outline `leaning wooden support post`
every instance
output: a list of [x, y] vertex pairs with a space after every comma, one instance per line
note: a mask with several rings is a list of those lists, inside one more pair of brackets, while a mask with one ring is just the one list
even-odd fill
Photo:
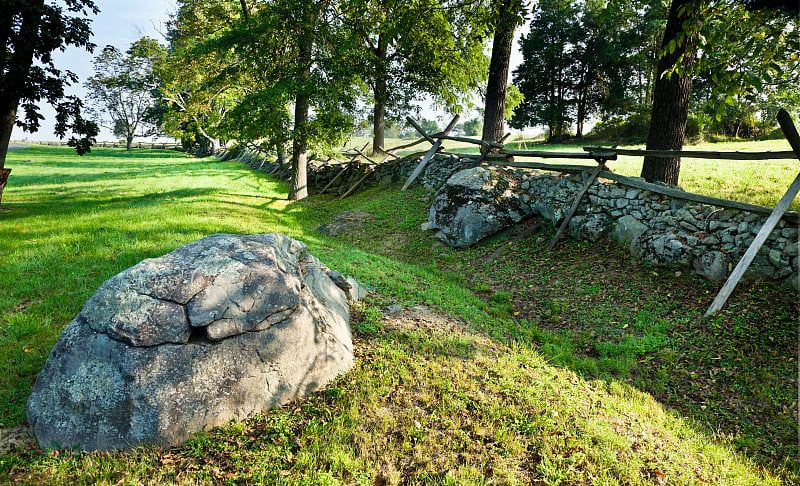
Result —
[[353, 159], [345, 164], [345, 166], [332, 180], [320, 191], [320, 195], [324, 193], [350, 168], [353, 162]]
[[377, 162], [364, 153], [363, 151], [356, 149], [357, 153], [373, 165], [378, 165], [384, 162], [389, 158], [385, 157], [381, 162]]
[[[405, 191], [421, 173], [431, 159], [442, 147], [442, 139], [439, 139], [434, 142], [432, 147], [426, 154], [408, 179], [400, 191]], [[459, 115], [456, 115], [441, 134], [444, 135], [448, 135], [453, 128], [454, 128], [460, 117]], [[415, 123], [413, 123], [415, 127], [423, 133], [427, 139], [432, 139]], [[410, 123], [414, 121], [409, 118]]]
[[406, 119], [408, 122], [410, 124], [422, 135], [424, 139], [428, 141], [429, 143], [434, 144], [435, 142], [420, 125], [415, 122], [411, 117], [407, 117]]
[[387, 154], [382, 160], [374, 165], [370, 166], [366, 171], [365, 175], [354, 184], [345, 194], [341, 196], [340, 200], [344, 199], [350, 195], [370, 176], [374, 173], [377, 167], [381, 165], [388, 160], [390, 156]]
[[[321, 194], [325, 193], [340, 177], [348, 170], [354, 161], [358, 158], [358, 154], [356, 154], [346, 163], [344, 168], [324, 187], [320, 193]], [[362, 148], [363, 151], [370, 143], [366, 143]]]
[[364, 176], [357, 181], [349, 190], [340, 197], [340, 201], [344, 199], [353, 193], [367, 178], [373, 174], [375, 170], [375, 166], [369, 166], [366, 170]]
[[[734, 289], [781, 218], [800, 191], [800, 172], [796, 177], [786, 192], [780, 200], [744, 255], [738, 263], [725, 283], [704, 315], [704, 318], [714, 314], [723, 308]], [[782, 108], [778, 113], [777, 118], [782, 129], [793, 150], [795, 156], [800, 160], [800, 136], [789, 114]]]
[[396, 159], [400, 158], [400, 156], [388, 150], [381, 146], [380, 148], [379, 146], [380, 151], [387, 155], [388, 155], [393, 158]]
[[600, 173], [605, 167], [606, 158], [602, 157], [596, 157], [599, 166], [595, 167], [582, 187], [578, 192], [572, 205], [567, 214], [548, 247], [548, 251], [552, 250], [557, 242], [568, 227], [570, 221], [574, 215], [584, 195], [597, 178]]
[[508, 247], [512, 246], [517, 243], [521, 240], [539, 230], [542, 226], [542, 222], [536, 222], [528, 228], [522, 232], [507, 244], [501, 244], [489, 257], [484, 260], [483, 265], [487, 265], [502, 254]]

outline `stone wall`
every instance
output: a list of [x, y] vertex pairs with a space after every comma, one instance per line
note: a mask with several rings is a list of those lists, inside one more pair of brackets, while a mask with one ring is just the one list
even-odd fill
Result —
[[[477, 157], [461, 157], [449, 154], [436, 154], [429, 162], [417, 181], [429, 190], [436, 189], [454, 173], [467, 168], [475, 167], [478, 161]], [[412, 157], [399, 159], [379, 165], [367, 182], [379, 183], [384, 185], [406, 181], [423, 157]], [[340, 164], [323, 163], [319, 161], [310, 161], [308, 165], [308, 186], [311, 194], [317, 193], [327, 186], [341, 171], [344, 165]], [[343, 193], [364, 176], [371, 165], [361, 162], [355, 162], [350, 169], [336, 181], [334, 187], [328, 192], [336, 192]], [[261, 172], [272, 174], [288, 182], [290, 175], [289, 170], [281, 171], [277, 163], [253, 159], [242, 161], [252, 168]]]
[[[596, 241], [602, 238], [610, 238], [628, 247], [633, 254], [654, 265], [679, 265], [689, 267], [696, 273], [714, 282], [723, 282], [750, 245], [768, 217], [759, 214], [690, 202], [651, 192], [627, 187], [622, 184], [600, 180], [590, 186], [569, 226], [570, 234], [580, 239]], [[561, 221], [573, 202], [575, 195], [584, 182], [586, 174], [564, 176], [545, 174], [537, 171], [513, 170], [514, 176], [527, 179], [522, 183], [522, 199], [530, 208], [555, 224]], [[744, 278], [780, 281], [798, 287], [798, 227], [782, 219], [770, 236]]]
[[[742, 256], [767, 218], [758, 214], [694, 203], [602, 180], [591, 185], [568, 229], [573, 237], [594, 241], [604, 238], [610, 238], [628, 247], [633, 254], [652, 264], [685, 266], [713, 282], [723, 282]], [[496, 169], [517, 180], [521, 199], [532, 211], [557, 224], [563, 219], [586, 175], [555, 175], [532, 170]], [[782, 220], [766, 242], [746, 274], [745, 279], [761, 279], [786, 283], [800, 288], [798, 277], [798, 226]], [[436, 154], [419, 177], [418, 182], [430, 190], [437, 190], [453, 173], [477, 166], [477, 156], [460, 157], [452, 154]], [[368, 182], [386, 184], [404, 182], [417, 166], [422, 157], [397, 159], [377, 168]], [[320, 190], [338, 174], [342, 166], [310, 162], [309, 167], [309, 186], [312, 193]], [[358, 165], [336, 184], [341, 194], [364, 175], [367, 165]], [[277, 167], [273, 162], [260, 166], [263, 172], [274, 172]]]

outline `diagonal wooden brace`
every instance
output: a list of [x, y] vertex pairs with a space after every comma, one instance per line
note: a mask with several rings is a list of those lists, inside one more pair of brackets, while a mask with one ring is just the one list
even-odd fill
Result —
[[[740, 260], [706, 312], [703, 317], [711, 316], [722, 309], [738, 283], [771, 233], [777, 225], [783, 215], [788, 209], [791, 203], [800, 191], [800, 174], [798, 174], [786, 192], [782, 197], [758, 233], [748, 249]], [[779, 123], [797, 158], [800, 159], [800, 136], [789, 114], [781, 108], [777, 116]]]
[[584, 195], [597, 178], [601, 171], [606, 168], [605, 166], [606, 158], [599, 156], [594, 159], [598, 162], [598, 166], [594, 168], [589, 177], [577, 194], [573, 203], [567, 214], [548, 247], [548, 251], [552, 250], [559, 239], [568, 227], [570, 221], [574, 215]]
[[[401, 190], [405, 191], [420, 174], [431, 159], [442, 147], [442, 138], [435, 141], [426, 133], [409, 117], [408, 120], [424, 137], [434, 144], [426, 154], [405, 183]], [[448, 135], [453, 128], [454, 128], [460, 117], [457, 114], [443, 132], [441, 132], [441, 135]]]

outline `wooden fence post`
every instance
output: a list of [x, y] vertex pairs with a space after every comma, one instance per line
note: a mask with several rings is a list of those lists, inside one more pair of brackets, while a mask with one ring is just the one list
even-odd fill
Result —
[[[324, 193], [333, 185], [333, 183], [337, 180], [349, 169], [351, 165], [358, 157], [358, 154], [362, 152], [357, 150], [357, 153], [346, 163], [344, 168], [320, 191], [320, 195]], [[370, 144], [368, 143], [363, 146], [361, 150], [364, 150]]]
[[568, 226], [570, 221], [574, 215], [584, 195], [597, 178], [600, 173], [605, 167], [605, 163], [606, 161], [616, 157], [612, 154], [597, 154], [596, 159], [599, 166], [595, 167], [584, 184], [578, 192], [573, 203], [551, 242], [548, 247], [548, 251], [551, 251]]
[[[409, 117], [408, 120], [424, 137], [433, 143], [433, 145], [415, 169], [400, 191], [405, 191], [410, 185], [420, 174], [431, 159], [441, 148], [443, 140], [439, 139], [434, 142], [430, 136], [426, 133]], [[455, 126], [461, 116], [456, 115], [447, 127], [442, 133], [444, 135], [448, 135]]]
[[[741, 278], [756, 256], [758, 252], [794, 199], [800, 191], [800, 172], [794, 180], [756, 236], [754, 240], [725, 283], [704, 315], [704, 318], [714, 314], [722, 309]], [[777, 116], [779, 123], [797, 158], [800, 159], [800, 136], [789, 114], [781, 108]]]

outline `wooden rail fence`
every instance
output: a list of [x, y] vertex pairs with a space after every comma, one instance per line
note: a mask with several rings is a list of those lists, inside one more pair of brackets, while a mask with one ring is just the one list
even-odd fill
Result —
[[[134, 142], [131, 146], [132, 149], [148, 149], [177, 150], [182, 150], [182, 145], [178, 143], [161, 143], [139, 142]], [[24, 142], [25, 144], [29, 144], [49, 146], [67, 146], [69, 142], [61, 141], [36, 141], [32, 142]], [[96, 142], [92, 147], [113, 148], [126, 148], [126, 144], [118, 142]]]
[[[448, 136], [458, 119], [457, 115], [443, 132], [429, 135], [411, 117], [406, 120], [424, 137], [414, 142], [394, 149], [399, 150], [427, 141], [432, 145], [403, 187], [403, 191], [413, 182], [436, 152], [443, 152], [442, 140], [453, 140], [482, 146], [481, 160], [501, 166], [535, 169], [568, 173], [581, 173], [589, 171], [589, 175], [584, 184], [578, 191], [572, 204], [549, 246], [548, 250], [552, 249], [567, 227], [589, 187], [598, 178], [609, 179], [623, 185], [679, 199], [721, 207], [742, 210], [769, 216], [752, 243], [705, 314], [709, 316], [719, 311], [724, 305], [735, 287], [779, 221], [785, 219], [797, 224], [800, 220], [798, 213], [788, 211], [789, 206], [800, 191], [800, 172], [774, 209], [770, 208], [686, 192], [674, 187], [650, 183], [614, 173], [604, 165], [608, 160], [616, 160], [619, 155], [665, 158], [685, 157], [724, 160], [771, 160], [800, 158], [800, 137], [788, 113], [780, 109], [778, 116], [779, 123], [793, 151], [747, 152], [693, 151], [655, 151], [586, 146], [581, 153], [517, 150], [505, 149], [504, 145], [470, 138]], [[576, 164], [558, 164], [516, 161], [516, 157], [528, 158], [582, 160], [594, 160], [598, 165]]]

